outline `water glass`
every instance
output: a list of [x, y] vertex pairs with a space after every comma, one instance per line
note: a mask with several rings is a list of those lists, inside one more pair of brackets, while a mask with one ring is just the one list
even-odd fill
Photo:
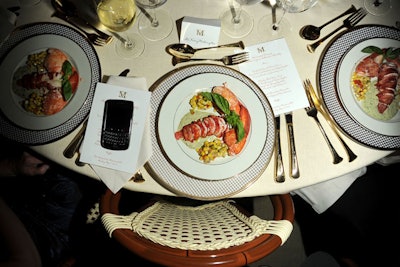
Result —
[[314, 6], [318, 1], [319, 0], [290, 0], [286, 1], [279, 1], [282, 2], [282, 6], [287, 12], [292, 13], [299, 13], [307, 10]]

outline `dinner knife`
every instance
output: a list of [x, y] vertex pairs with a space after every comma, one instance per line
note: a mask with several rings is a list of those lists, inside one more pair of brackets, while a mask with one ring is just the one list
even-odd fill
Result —
[[279, 183], [281, 183], [285, 181], [285, 176], [283, 163], [282, 158], [280, 140], [280, 116], [276, 116], [278, 117], [275, 117], [275, 170], [274, 168], [275, 176], [275, 181]]
[[290, 165], [290, 171], [291, 169], [290, 176], [293, 178], [298, 178], [300, 175], [296, 150], [295, 145], [294, 134], [292, 116], [292, 112], [290, 112], [285, 114], [285, 118], [287, 127], [287, 132], [289, 141], [289, 145]]

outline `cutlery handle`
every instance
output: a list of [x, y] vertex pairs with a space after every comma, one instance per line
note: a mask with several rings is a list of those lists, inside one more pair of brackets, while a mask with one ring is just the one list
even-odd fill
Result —
[[326, 120], [333, 131], [345, 149], [347, 154], [349, 158], [349, 162], [351, 162], [357, 158], [357, 156], [346, 143], [341, 137], [336, 127], [332, 122], [331, 119], [324, 110], [320, 109], [319, 111], [323, 116]]
[[51, 16], [54, 16], [63, 20], [69, 23], [78, 29], [82, 32], [87, 36], [90, 34], [86, 31], [80, 26], [72, 20], [66, 15], [57, 11]]
[[351, 7], [341, 14], [327, 22], [319, 27], [321, 29], [333, 22], [340, 18], [344, 16], [352, 13], [358, 10], [356, 8], [354, 5], [351, 5]]
[[340, 30], [346, 27], [345, 25], [342, 25], [322, 38], [312, 44], [308, 44], [307, 46], [307, 50], [311, 53], [313, 53], [319, 45], [320, 45], [327, 39]]
[[300, 175], [296, 150], [295, 145], [294, 134], [293, 127], [293, 123], [291, 122], [287, 122], [287, 128], [289, 140], [289, 150], [291, 158], [290, 160], [290, 164], [291, 174], [290, 174], [292, 178], [298, 178]]
[[279, 116], [275, 118], [276, 125], [275, 140], [275, 166], [274, 170], [275, 174], [275, 181], [279, 183], [281, 183], [285, 181], [285, 177], [284, 168], [281, 151], [280, 140], [280, 118]]
[[238, 42], [227, 44], [220, 45], [212, 47], [197, 48], [196, 51], [211, 49], [221, 48], [236, 47], [243, 49], [245, 48], [243, 41], [240, 41]]
[[85, 129], [86, 131], [87, 119], [84, 123], [84, 124], [82, 127], [70, 143], [66, 148], [63, 153], [63, 155], [67, 158], [72, 158], [78, 150], [82, 142], [84, 135]]
[[331, 153], [333, 157], [333, 164], [337, 164], [341, 162], [343, 159], [343, 158], [339, 156], [339, 155], [333, 146], [330, 141], [321, 124], [320, 123], [319, 119], [316, 117], [314, 117], [315, 120], [321, 132], [322, 133], [325, 140], [329, 147]]

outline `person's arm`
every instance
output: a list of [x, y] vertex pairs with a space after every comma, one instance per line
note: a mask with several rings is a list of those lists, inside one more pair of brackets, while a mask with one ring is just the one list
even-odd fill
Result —
[[20, 158], [3, 158], [0, 162], [0, 176], [9, 176], [24, 175], [29, 176], [42, 175], [49, 169], [49, 165], [45, 163], [41, 160], [33, 156], [27, 152], [23, 152]]
[[28, 232], [25, 227], [22, 223], [14, 213], [4, 202], [0, 197], [0, 238], [6, 245], [7, 251], [1, 251], [0, 254], [7, 253], [8, 257], [7, 261], [1, 262], [0, 260], [0, 267], [41, 267], [41, 259], [36, 247]]

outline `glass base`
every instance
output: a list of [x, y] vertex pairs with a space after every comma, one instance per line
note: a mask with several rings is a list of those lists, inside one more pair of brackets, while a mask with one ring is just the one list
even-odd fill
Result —
[[138, 26], [140, 34], [145, 38], [151, 41], [158, 41], [163, 39], [169, 36], [173, 29], [173, 22], [171, 18], [167, 12], [162, 10], [155, 11], [155, 15], [158, 21], [158, 26], [153, 26], [149, 18], [148, 18], [142, 13], [139, 19]]
[[377, 1], [372, 0], [365, 0], [364, 3], [365, 8], [367, 11], [369, 13], [376, 16], [381, 16], [386, 14], [390, 11], [391, 7], [391, 1], [389, 0], [382, 0], [377, 2], [379, 2], [381, 3], [377, 6], [376, 7], [374, 3]]
[[283, 18], [279, 21], [278, 19], [279, 24], [278, 26], [274, 28], [272, 24], [272, 15], [268, 15], [261, 18], [258, 24], [258, 32], [261, 37], [266, 38], [268, 39], [266, 40], [272, 40], [284, 37], [288, 35], [292, 30], [292, 28], [290, 24], [287, 19]]
[[127, 38], [131, 41], [131, 45], [127, 45], [122, 41], [118, 40], [117, 39], [115, 44], [116, 52], [120, 57], [127, 58], [127, 59], [131, 58], [135, 58], [139, 56], [143, 53], [145, 45], [143, 40], [140, 35], [133, 33], [129, 33], [123, 38]]
[[221, 20], [221, 28], [224, 33], [229, 36], [233, 38], [240, 38], [245, 36], [249, 34], [252, 30], [254, 25], [253, 18], [246, 11], [242, 10], [240, 15], [240, 19], [238, 23], [234, 23], [232, 14], [230, 10], [228, 10], [222, 14], [220, 18]]

